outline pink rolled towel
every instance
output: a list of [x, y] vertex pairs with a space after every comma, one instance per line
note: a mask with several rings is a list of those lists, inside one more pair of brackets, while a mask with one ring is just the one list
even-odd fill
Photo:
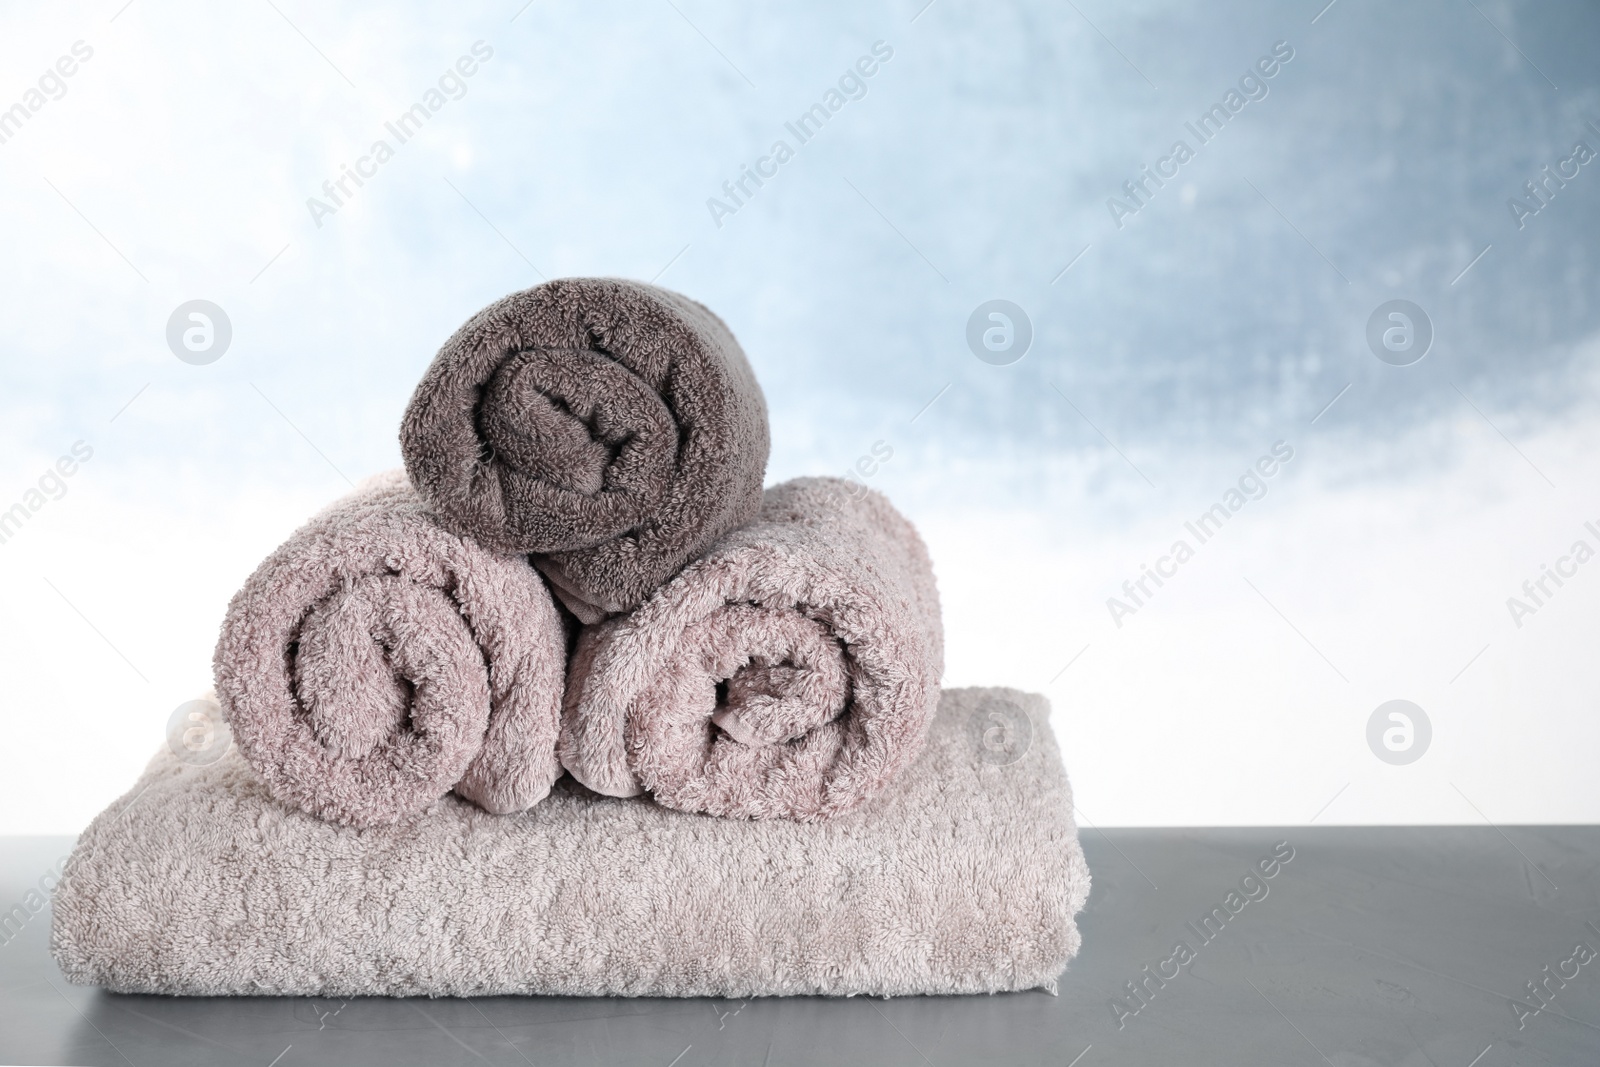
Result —
[[555, 754], [566, 647], [564, 627], [544, 582], [523, 557], [496, 554], [439, 526], [400, 470], [375, 477], [313, 518], [261, 564], [229, 605], [213, 660], [217, 692], [236, 742], [276, 798], [331, 821], [359, 827], [390, 824], [422, 811], [451, 790], [497, 814], [524, 810], [544, 798], [561, 770]]
[[563, 764], [582, 784], [599, 793], [626, 797], [647, 790], [666, 806], [721, 816], [818, 820], [847, 811], [879, 792], [919, 752], [937, 703], [943, 666], [943, 624], [929, 555], [914, 528], [882, 495], [836, 478], [802, 478], [768, 489], [757, 521], [727, 534], [635, 611], [582, 631], [570, 668], [559, 750]]

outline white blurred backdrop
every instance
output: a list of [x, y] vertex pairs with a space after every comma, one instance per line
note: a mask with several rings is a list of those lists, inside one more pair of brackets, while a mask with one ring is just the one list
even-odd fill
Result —
[[[1002, 684], [1046, 692], [1085, 819], [1095, 825], [1597, 821], [1600, 560], [1575, 561], [1575, 541], [1599, 551], [1600, 166], [1574, 147], [1600, 150], [1600, 13], [1584, 3], [1157, 3], [788, 2], [736, 7], [703, 0], [396, 5], [115, 0], [0, 11], [0, 270], [0, 518], [0, 641], [0, 833], [74, 832], [134, 781], [176, 707], [209, 686], [211, 649], [226, 601], [268, 550], [353, 481], [399, 463], [395, 429], [413, 385], [440, 344], [474, 310], [506, 293], [566, 274], [651, 278], [707, 303], [733, 326], [767, 387], [775, 438], [769, 479], [846, 471], [876, 447], [893, 452], [867, 479], [919, 523], [932, 549], [945, 601], [949, 685]], [[232, 340], [214, 363], [184, 363], [167, 344], [168, 318], [191, 299], [222, 308]], [[1368, 744], [1374, 709], [1396, 698], [1420, 707], [1432, 731], [1421, 758], [1397, 765]], [[1368, 345], [1368, 317], [1396, 298], [1418, 305], [1433, 335], [1421, 361]], [[1020, 306], [1033, 335], [1025, 353], [974, 354], [967, 321], [993, 298]], [[782, 139], [794, 156], [735, 199], [723, 190]], [[786, 126], [817, 102], [839, 106], [804, 145]], [[1293, 457], [1231, 499], [1241, 477], [1279, 442]], [[1204, 544], [1185, 524], [1230, 501], [1240, 505]], [[404, 143], [386, 127], [420, 101], [429, 117]]]

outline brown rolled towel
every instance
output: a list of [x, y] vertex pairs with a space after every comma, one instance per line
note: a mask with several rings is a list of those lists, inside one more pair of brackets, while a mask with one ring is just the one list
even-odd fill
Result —
[[877, 793], [918, 754], [938, 700], [944, 636], [930, 556], [914, 528], [882, 495], [836, 478], [802, 478], [768, 489], [758, 520], [725, 536], [634, 612], [581, 631], [570, 669], [560, 743], [561, 762], [582, 784], [599, 793], [626, 797], [647, 790], [668, 807], [723, 816], [817, 820], [848, 811]]
[[451, 528], [501, 552], [529, 552], [573, 613], [586, 623], [633, 608], [723, 533], [752, 519], [759, 509], [770, 439], [764, 398], [741, 348], [724, 323], [705, 307], [677, 293], [625, 279], [559, 279], [506, 297], [478, 312], [443, 346], [416, 389], [401, 425], [400, 440], [407, 469], [420, 492]]
[[523, 556], [498, 555], [441, 527], [399, 470], [375, 477], [313, 518], [261, 564], [230, 604], [214, 656], [216, 690], [237, 744], [276, 798], [331, 821], [359, 827], [391, 824], [425, 809], [451, 790], [494, 813], [520, 812], [544, 798], [561, 771], [555, 754], [566, 651], [563, 623], [544, 583]]

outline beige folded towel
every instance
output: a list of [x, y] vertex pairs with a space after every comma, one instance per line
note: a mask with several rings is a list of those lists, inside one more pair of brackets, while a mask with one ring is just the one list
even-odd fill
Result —
[[[524, 813], [499, 817], [452, 797], [401, 825], [365, 830], [337, 826], [280, 803], [237, 753], [198, 767], [163, 749], [130, 793], [97, 818], [78, 841], [54, 900], [53, 953], [69, 980], [123, 992], [192, 995], [364, 996], [559, 994], [583, 996], [716, 996], [983, 993], [1051, 985], [1080, 945], [1074, 920], [1090, 889], [1074, 823], [1071, 794], [1042, 698], [1007, 690], [947, 691], [921, 755], [878, 796], [839, 818], [811, 823], [717, 819], [665, 809], [646, 798], [604, 799], [561, 783], [546, 801]], [[995, 718], [1030, 718], [1032, 746], [997, 759], [982, 737]]]

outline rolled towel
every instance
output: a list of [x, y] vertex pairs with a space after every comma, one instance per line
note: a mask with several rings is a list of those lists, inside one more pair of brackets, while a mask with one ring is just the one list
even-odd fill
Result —
[[943, 664], [942, 620], [929, 555], [912, 525], [877, 492], [834, 478], [802, 478], [768, 489], [758, 521], [725, 536], [634, 612], [581, 631], [569, 672], [560, 743], [562, 763], [580, 782], [598, 793], [623, 797], [647, 790], [669, 807], [724, 816], [815, 821], [847, 811], [879, 792], [918, 753], [937, 703]]
[[634, 607], [723, 533], [752, 519], [759, 509], [770, 438], [764, 397], [741, 347], [723, 322], [705, 307], [672, 291], [620, 279], [559, 279], [504, 298], [478, 312], [444, 345], [416, 389], [402, 423], [400, 439], [407, 469], [420, 492], [451, 528], [501, 552], [530, 552], [569, 608], [586, 624]]
[[276, 798], [331, 821], [359, 827], [391, 824], [425, 809], [451, 790], [494, 813], [518, 812], [544, 799], [561, 770], [555, 754], [566, 647], [563, 623], [544, 583], [523, 557], [498, 555], [441, 527], [399, 470], [372, 479], [313, 518], [261, 564], [230, 604], [214, 656], [216, 690], [237, 744]]

